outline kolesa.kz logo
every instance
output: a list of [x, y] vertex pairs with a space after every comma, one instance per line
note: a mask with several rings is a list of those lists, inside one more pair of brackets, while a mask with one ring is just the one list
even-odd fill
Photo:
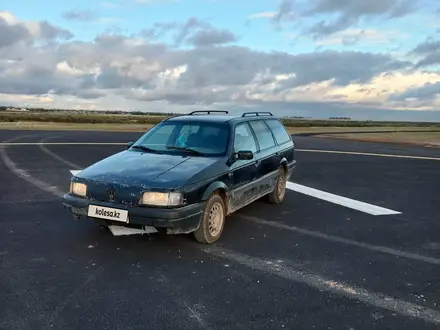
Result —
[[102, 209], [95, 209], [95, 215], [105, 216], [115, 218], [120, 218], [120, 212], [107, 211]]

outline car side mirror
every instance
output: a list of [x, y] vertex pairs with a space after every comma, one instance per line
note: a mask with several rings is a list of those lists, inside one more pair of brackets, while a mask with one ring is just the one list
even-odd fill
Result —
[[128, 149], [133, 146], [134, 142], [128, 142], [127, 145], [127, 149]]
[[253, 152], [251, 151], [244, 150], [242, 151], [238, 151], [236, 154], [236, 159], [241, 160], [249, 160], [253, 159]]

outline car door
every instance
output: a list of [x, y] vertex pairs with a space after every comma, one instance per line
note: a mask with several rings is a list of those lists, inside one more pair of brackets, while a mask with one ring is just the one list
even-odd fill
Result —
[[271, 130], [277, 142], [280, 155], [280, 162], [285, 161], [289, 170], [295, 163], [295, 153], [293, 140], [281, 122], [277, 119], [268, 119], [264, 120]]
[[[238, 159], [233, 162], [230, 168], [229, 178], [230, 178], [230, 205], [232, 212], [246, 205], [255, 199], [256, 189], [255, 181], [258, 175], [255, 156], [250, 160], [240, 160]], [[239, 123], [234, 128], [233, 152], [244, 151], [252, 151], [255, 155], [257, 152], [257, 144], [250, 127], [247, 122]]]
[[278, 152], [278, 146], [277, 146], [273, 135], [266, 123], [262, 120], [251, 120], [249, 123], [257, 139], [258, 147], [258, 152], [256, 156], [257, 164], [257, 180], [256, 184], [260, 195], [264, 195], [271, 191], [274, 188], [278, 174], [280, 156]]

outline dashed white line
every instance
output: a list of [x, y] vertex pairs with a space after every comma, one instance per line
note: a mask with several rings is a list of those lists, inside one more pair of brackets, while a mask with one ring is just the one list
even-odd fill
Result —
[[379, 293], [371, 292], [359, 287], [352, 286], [329, 279], [327, 279], [315, 274], [303, 271], [296, 270], [279, 263], [275, 260], [265, 260], [261, 258], [254, 257], [223, 248], [217, 247], [210, 247], [201, 250], [204, 252], [222, 258], [233, 261], [237, 263], [263, 272], [272, 276], [277, 276], [295, 282], [305, 284], [316, 289], [333, 293], [377, 307], [385, 309], [410, 317], [418, 318], [431, 323], [440, 324], [440, 312], [435, 310], [431, 309], [389, 296]]
[[316, 231], [300, 228], [293, 226], [287, 225], [279, 222], [271, 221], [255, 217], [240, 214], [240, 218], [257, 223], [262, 225], [266, 225], [281, 229], [282, 229], [317, 238], [323, 239], [329, 241], [358, 247], [381, 253], [388, 254], [395, 256], [428, 263], [435, 265], [440, 265], [440, 259], [403, 251], [383, 246], [379, 246], [360, 242], [336, 236], [330, 235]]
[[377, 216], [378, 215], [390, 215], [401, 214], [401, 212], [396, 211], [388, 209], [371, 204], [359, 201], [338, 195], [326, 192], [295, 183], [291, 182], [287, 182], [287, 186], [286, 187], [290, 190], [294, 191], [310, 196], [330, 202], [336, 204], [340, 205], [366, 213]]
[[78, 173], [82, 171], [80, 170], [70, 170], [70, 173], [74, 176], [78, 174]]

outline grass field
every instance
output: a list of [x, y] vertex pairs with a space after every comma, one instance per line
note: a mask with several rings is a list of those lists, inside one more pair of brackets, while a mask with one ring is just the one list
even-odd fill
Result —
[[[2, 111], [0, 114], [0, 122], [8, 122], [12, 123], [19, 122], [65, 123], [92, 124], [134, 124], [132, 125], [157, 124], [168, 116], [159, 116], [124, 114], [79, 113], [66, 111], [60, 112], [12, 112]], [[364, 121], [342, 120], [318, 120], [290, 119], [281, 118], [286, 127], [354, 127], [358, 128], [365, 127], [392, 127], [396, 128], [411, 127], [421, 127], [440, 128], [440, 123], [424, 122], [380, 122]]]
[[[98, 123], [94, 124], [88, 123], [70, 123], [48, 122], [38, 122], [19, 121], [15, 122], [0, 122], [0, 129], [15, 130], [27, 129], [34, 130], [59, 130], [110, 131], [133, 132], [144, 132], [153, 126], [153, 124], [129, 124], [107, 123]], [[290, 134], [307, 133], [328, 133], [351, 132], [353, 131], [358, 132], [385, 131], [398, 131], [402, 132], [409, 131], [418, 131], [423, 132], [429, 130], [438, 130], [440, 133], [440, 128], [426, 127], [410, 127], [377, 126], [367, 127], [341, 127], [337, 126], [333, 127], [321, 127], [317, 126], [313, 127], [292, 127], [286, 126]]]
[[346, 139], [359, 141], [378, 142], [386, 142], [401, 143], [427, 146], [440, 147], [440, 131], [438, 132], [412, 132], [410, 133], [402, 132], [384, 133], [386, 132], [378, 133], [362, 133], [340, 134], [336, 135], [328, 134], [318, 135], [321, 137], [337, 139]]
[[110, 131], [133, 132], [144, 132], [151, 128], [154, 124], [128, 124], [106, 123], [98, 123], [94, 124], [88, 123], [70, 123], [48, 122], [35, 122], [21, 121], [19, 122], [0, 122], [0, 129], [7, 130], [48, 130], [53, 131], [57, 130], [76, 131]]

